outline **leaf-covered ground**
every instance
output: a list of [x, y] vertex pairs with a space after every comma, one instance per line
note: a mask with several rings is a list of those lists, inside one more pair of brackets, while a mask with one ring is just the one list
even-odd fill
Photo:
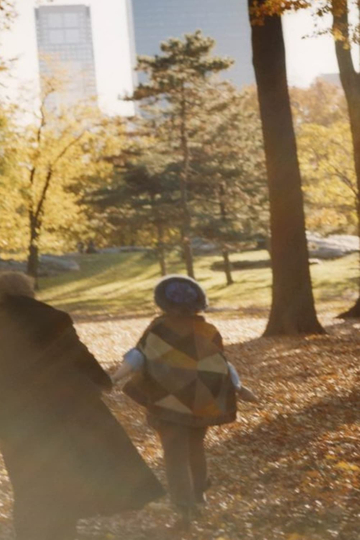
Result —
[[[360, 346], [359, 324], [354, 321], [345, 323], [328, 317], [322, 318], [328, 332], [325, 336], [285, 339], [259, 338], [266, 322], [261, 318], [213, 318], [224, 336], [229, 359], [236, 365], [245, 383], [258, 393], [260, 405], [239, 404], [238, 420], [234, 424], [212, 429], [206, 439], [212, 486], [208, 493], [208, 506], [186, 534], [173, 528], [177, 518], [169, 505], [159, 508], [147, 508], [140, 512], [132, 512], [108, 519], [96, 519], [78, 524], [78, 540], [94, 539], [145, 540], [189, 539], [206, 540], [360, 540], [360, 383], [359, 368]], [[106, 367], [110, 368], [126, 349], [132, 346], [149, 320], [142, 318], [125, 319], [113, 318], [105, 321], [79, 321], [77, 326], [79, 334]], [[124, 425], [141, 453], [164, 482], [164, 474], [159, 443], [151, 429], [146, 425], [143, 412], [119, 391], [106, 398], [114, 413]], [[0, 465], [0, 540], [11, 540], [11, 489], [4, 469]]]

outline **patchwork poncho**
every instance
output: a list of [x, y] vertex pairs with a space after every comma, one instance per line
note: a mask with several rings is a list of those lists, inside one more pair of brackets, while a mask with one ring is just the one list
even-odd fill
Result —
[[154, 320], [145, 332], [137, 346], [145, 356], [145, 364], [143, 370], [137, 374], [125, 385], [124, 390], [127, 395], [148, 409], [149, 413], [165, 420], [193, 426], [204, 426], [221, 424], [234, 421], [236, 417], [236, 399], [228, 365], [224, 356], [221, 336], [215, 327], [207, 322], [200, 316], [184, 317], [164, 315]]

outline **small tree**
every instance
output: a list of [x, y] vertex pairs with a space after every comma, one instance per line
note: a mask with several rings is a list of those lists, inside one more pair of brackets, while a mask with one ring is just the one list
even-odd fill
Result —
[[22, 141], [18, 148], [19, 161], [17, 165], [21, 179], [18, 183], [19, 196], [22, 200], [22, 212], [27, 215], [29, 233], [27, 270], [30, 275], [36, 278], [38, 273], [39, 246], [45, 229], [49, 230], [57, 227], [61, 228], [61, 221], [64, 222], [66, 211], [70, 209], [78, 215], [78, 208], [75, 195], [71, 193], [71, 185], [83, 172], [89, 165], [83, 145], [85, 141], [98, 121], [95, 109], [77, 108], [76, 117], [70, 111], [54, 114], [46, 107], [46, 101], [51, 94], [56, 91], [56, 81], [49, 78], [42, 96], [37, 122], [19, 130], [18, 136]]
[[222, 252], [227, 285], [231, 285], [233, 281], [230, 259], [230, 251], [238, 247], [245, 241], [266, 229], [267, 211], [266, 175], [260, 121], [257, 107], [251, 101], [251, 92], [247, 91], [241, 93], [229, 83], [208, 85], [202, 96], [204, 115], [202, 127], [202, 136], [193, 151], [192, 169], [194, 178], [193, 182], [195, 227], [198, 234], [216, 243]]
[[173, 188], [173, 183], [170, 172], [166, 170], [157, 171], [148, 162], [140, 160], [136, 162], [126, 161], [120, 166], [115, 165], [111, 179], [106, 188], [95, 191], [88, 200], [102, 213], [106, 216], [108, 221], [113, 224], [116, 231], [120, 228], [127, 227], [130, 232], [133, 230], [147, 234], [147, 242], [155, 247], [158, 257], [161, 275], [167, 275], [166, 254], [166, 245], [170, 229], [176, 227], [176, 223], [180, 218], [177, 214], [178, 199], [176, 200], [176, 192]]
[[161, 55], [152, 57], [139, 56], [137, 70], [145, 72], [149, 82], [139, 85], [134, 94], [134, 99], [141, 102], [150, 100], [157, 101], [164, 119], [171, 124], [171, 135], [170, 142], [175, 160], [180, 165], [179, 184], [181, 199], [182, 218], [181, 229], [182, 246], [188, 275], [194, 278], [194, 271], [191, 244], [191, 222], [192, 218], [189, 203], [189, 186], [191, 182], [191, 163], [192, 141], [197, 133], [196, 124], [200, 110], [198, 106], [198, 100], [204, 85], [210, 76], [230, 67], [233, 62], [229, 59], [212, 56], [211, 52], [215, 43], [212, 39], [205, 37], [198, 31], [193, 34], [185, 35], [183, 40], [177, 39], [171, 39], [161, 44]]
[[325, 234], [341, 233], [354, 234], [357, 228], [356, 209], [357, 194], [350, 128], [348, 122], [335, 122], [331, 125], [327, 126], [315, 124], [304, 124], [298, 128], [298, 138], [299, 158], [303, 175], [308, 227], [312, 230], [316, 230]]

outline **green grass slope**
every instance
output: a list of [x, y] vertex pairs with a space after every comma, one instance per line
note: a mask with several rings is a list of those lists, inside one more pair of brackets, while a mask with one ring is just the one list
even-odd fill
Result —
[[[160, 276], [158, 263], [153, 254], [145, 253], [125, 253], [121, 254], [100, 254], [75, 256], [81, 267], [80, 272], [65, 273], [55, 277], [40, 279], [39, 298], [69, 312], [77, 316], [117, 316], [133, 314], [143, 314], [154, 310], [152, 298], [152, 290]], [[211, 256], [196, 257], [195, 269], [197, 278], [207, 291], [213, 309], [243, 313], [264, 314], [269, 307], [271, 298], [271, 268], [238, 270], [234, 271], [234, 284], [226, 287], [224, 272], [211, 269], [214, 263], [221, 260], [219, 256]], [[314, 292], [318, 309], [340, 310], [350, 305], [357, 295], [357, 282], [358, 256], [354, 254], [337, 260], [322, 262], [311, 267]], [[246, 261], [269, 259], [266, 251], [252, 251], [233, 255], [232, 260]], [[184, 273], [184, 265], [172, 256], [168, 266], [171, 273]]]

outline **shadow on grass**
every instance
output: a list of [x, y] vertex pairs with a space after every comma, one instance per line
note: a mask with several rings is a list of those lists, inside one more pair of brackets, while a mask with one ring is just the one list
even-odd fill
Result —
[[357, 277], [350, 277], [346, 279], [340, 280], [335, 282], [331, 280], [317, 280], [315, 290], [315, 294], [317, 291], [317, 301], [325, 301], [338, 300], [339, 296], [343, 296], [345, 291], [349, 291], [349, 293], [353, 293], [355, 295], [358, 289], [358, 281], [359, 281]]
[[152, 296], [150, 292], [154, 283], [159, 276], [157, 265], [148, 254], [114, 254], [104, 257], [100, 255], [90, 255], [79, 258], [81, 272], [73, 272], [52, 278], [45, 278], [40, 281], [40, 298], [61, 309], [67, 310], [76, 314], [98, 315], [104, 312], [111, 314], [115, 311], [121, 316], [121, 311], [134, 312], [150, 309]]

